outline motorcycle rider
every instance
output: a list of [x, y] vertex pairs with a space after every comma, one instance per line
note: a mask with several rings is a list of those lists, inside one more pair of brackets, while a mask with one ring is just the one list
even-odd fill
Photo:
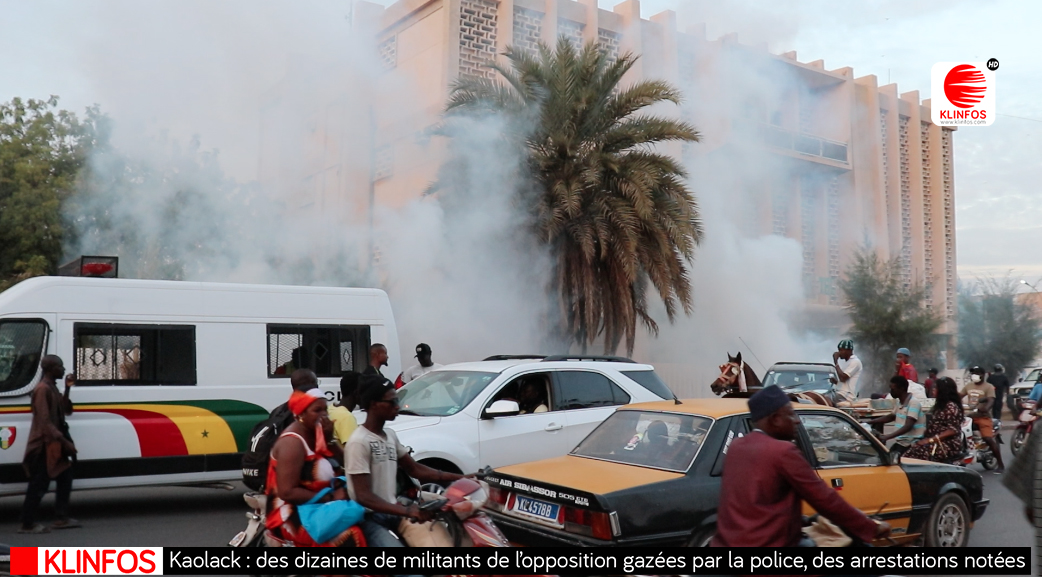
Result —
[[973, 421], [974, 425], [978, 427], [982, 439], [992, 451], [997, 461], [998, 466], [994, 473], [999, 474], [1003, 473], [1005, 469], [1001, 454], [1000, 448], [994, 438], [994, 427], [991, 410], [995, 401], [995, 390], [993, 385], [984, 381], [985, 372], [982, 367], [975, 365], [969, 369], [971, 382], [964, 386], [960, 394], [960, 398], [966, 398], [968, 406], [975, 407], [975, 411], [969, 415]]
[[415, 504], [405, 507], [396, 501], [398, 468], [424, 483], [436, 483], [446, 485], [463, 477], [462, 475], [437, 470], [418, 463], [410, 456], [409, 450], [400, 443], [394, 431], [384, 427], [387, 422], [395, 419], [399, 412], [398, 398], [393, 384], [385, 379], [363, 385], [361, 404], [366, 411], [366, 420], [349, 438], [345, 451], [345, 467], [348, 478], [349, 496], [368, 510], [360, 526], [370, 547], [404, 547], [399, 538], [392, 533], [406, 520], [423, 523], [433, 519], [433, 513], [422, 510]]

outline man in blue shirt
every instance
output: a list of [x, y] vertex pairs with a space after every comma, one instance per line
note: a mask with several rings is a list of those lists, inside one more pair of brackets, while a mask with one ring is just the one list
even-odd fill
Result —
[[894, 438], [895, 442], [891, 448], [891, 452], [901, 454], [906, 450], [924, 434], [926, 421], [920, 402], [909, 393], [909, 382], [904, 376], [896, 375], [890, 379], [891, 396], [900, 402], [891, 414], [869, 421], [870, 424], [882, 424], [895, 421], [896, 430], [890, 433], [879, 437], [884, 443]]
[[1029, 400], [1037, 401], [1042, 400], [1042, 381], [1038, 381], [1034, 386], [1028, 397]]

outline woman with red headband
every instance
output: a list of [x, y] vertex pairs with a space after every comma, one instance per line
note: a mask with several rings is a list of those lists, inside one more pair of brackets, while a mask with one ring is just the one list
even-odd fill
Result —
[[[274, 536], [300, 547], [356, 545], [365, 538], [357, 527], [352, 527], [324, 543], [316, 543], [301, 524], [295, 507], [312, 499], [316, 493], [329, 486], [335, 475], [332, 463], [327, 459], [333, 455], [326, 442], [327, 436], [332, 434], [332, 424], [328, 416], [326, 399], [318, 388], [304, 392], [294, 391], [291, 396], [288, 405], [296, 419], [279, 437], [272, 449], [266, 485], [268, 510], [266, 521], [267, 528]], [[346, 491], [342, 488], [334, 491], [327, 499], [347, 499]]]

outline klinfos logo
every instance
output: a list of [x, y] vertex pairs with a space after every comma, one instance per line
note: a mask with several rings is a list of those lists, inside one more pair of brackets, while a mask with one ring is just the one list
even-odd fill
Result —
[[994, 60], [987, 63], [937, 63], [932, 68], [932, 81], [931, 118], [934, 123], [941, 126], [987, 126], [993, 123], [995, 115], [995, 75], [994, 70], [998, 68], [998, 62]]

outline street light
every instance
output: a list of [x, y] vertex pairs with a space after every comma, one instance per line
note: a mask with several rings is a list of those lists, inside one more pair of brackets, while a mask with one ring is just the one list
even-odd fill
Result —
[[1031, 288], [1036, 293], [1040, 292], [1036, 287], [1039, 281], [1038, 281], [1034, 284], [1029, 283], [1025, 280], [1021, 279], [1020, 283], [1025, 285]]

